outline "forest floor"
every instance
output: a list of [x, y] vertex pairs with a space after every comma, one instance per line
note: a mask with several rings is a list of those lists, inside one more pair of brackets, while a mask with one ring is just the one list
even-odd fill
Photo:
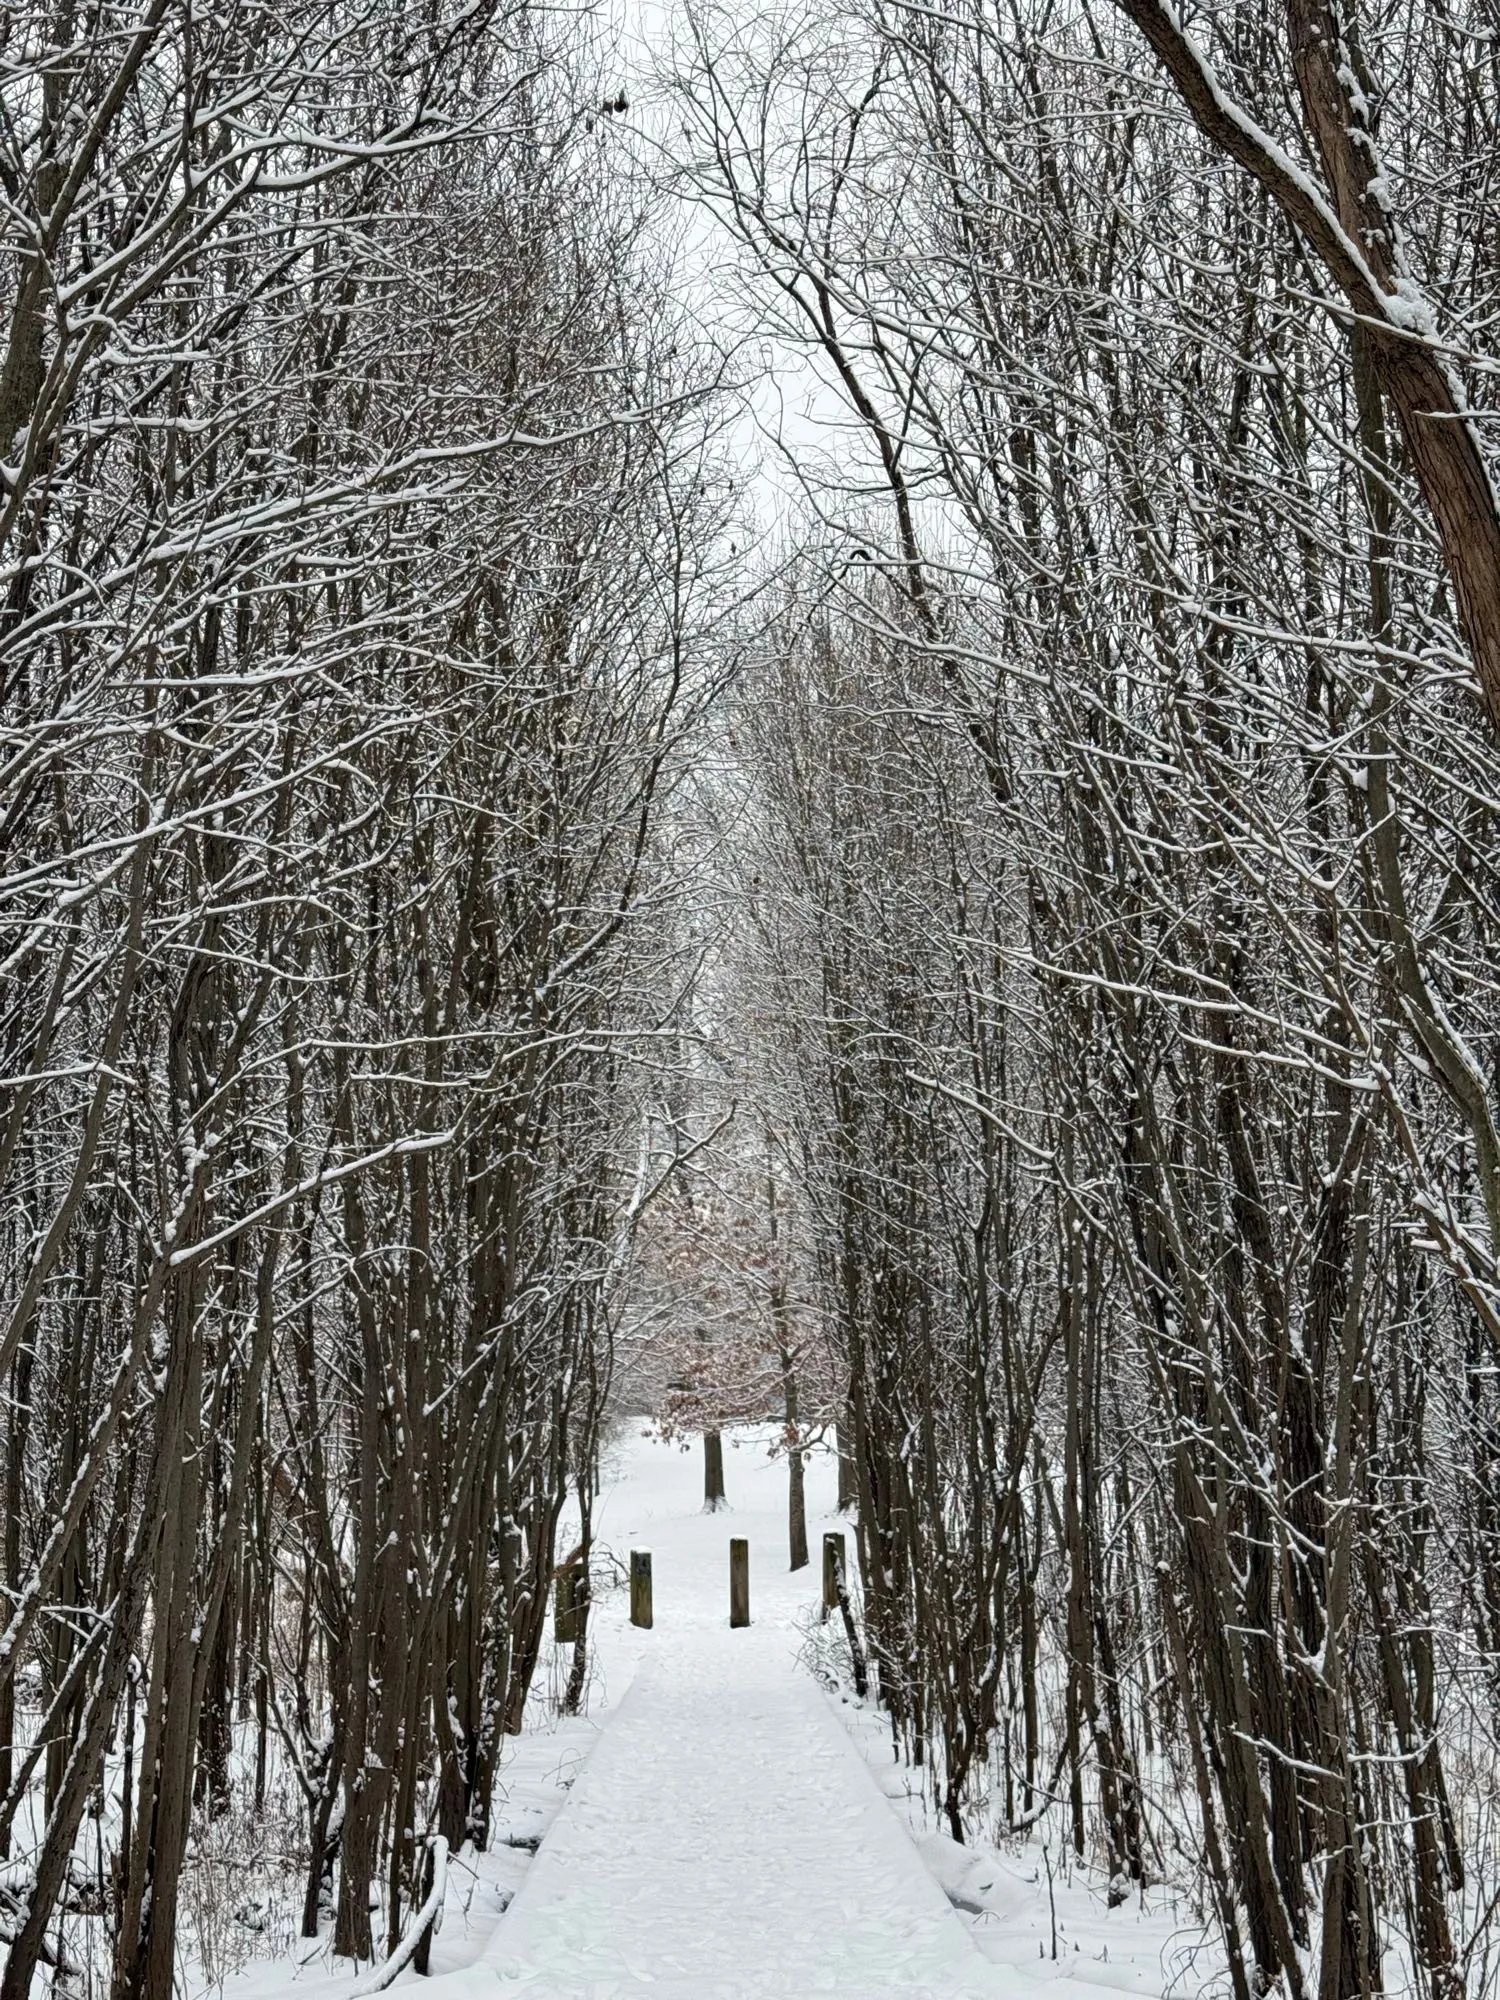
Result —
[[[829, 1994], [852, 2000], [1025, 1996], [1052, 1982], [1142, 1996], [1197, 1995], [1221, 1985], [1221, 1962], [1184, 1899], [1161, 1889], [1110, 1911], [1101, 1877], [1070, 1863], [1059, 1834], [990, 1846], [978, 1835], [962, 1848], [938, 1831], [918, 1773], [896, 1759], [880, 1712], [828, 1687], [836, 1665], [837, 1627], [818, 1624], [821, 1532], [835, 1528], [833, 1459], [817, 1456], [808, 1464], [809, 1567], [787, 1573], [786, 1466], [754, 1431], [726, 1438], [727, 1511], [702, 1512], [702, 1456], [634, 1429], [618, 1441], [594, 1531], [616, 1583], [596, 1595], [587, 1717], [555, 1713], [572, 1648], [546, 1646], [529, 1729], [508, 1753], [492, 1849], [454, 1866], [442, 1928], [432, 1950], [433, 2000], [498, 2000], [508, 1992], [558, 2000], [687, 2000]], [[303, 1945], [293, 1959], [261, 1963], [223, 1982], [229, 2000], [348, 2000], [355, 1977], [332, 1973], [326, 1946]], [[631, 1628], [624, 1577], [632, 1547], [653, 1552], [654, 1629]], [[728, 1629], [728, 1539], [734, 1534], [750, 1541], [751, 1627]]]

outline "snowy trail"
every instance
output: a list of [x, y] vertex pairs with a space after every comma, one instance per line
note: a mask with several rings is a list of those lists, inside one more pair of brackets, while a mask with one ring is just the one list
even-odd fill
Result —
[[[500, 1976], [500, 1993], [557, 2000], [773, 2000], [818, 1993], [848, 2000], [961, 2000], [1015, 1989], [976, 1949], [825, 1695], [796, 1656], [819, 1590], [817, 1561], [794, 1575], [785, 1569], [785, 1467], [749, 1450], [729, 1455], [733, 1514], [704, 1515], [697, 1458], [655, 1448], [646, 1455], [654, 1477], [612, 1494], [614, 1546], [651, 1546], [655, 1565], [656, 1629], [640, 1633], [623, 1624], [623, 1599], [605, 1647], [632, 1676], [507, 1914], [498, 1925], [480, 1963]], [[751, 1538], [752, 1626], [732, 1631], [727, 1626], [727, 1542], [732, 1532]], [[832, 1506], [832, 1465], [814, 1467], [814, 1526], [848, 1527], [817, 1505]]]
[[[1185, 1990], [1204, 1989], [1201, 1928], [1168, 1910], [1110, 1909], [1086, 1874], [1044, 1885], [1041, 1851], [1004, 1855], [983, 1846], [956, 1848], [912, 1810], [907, 1770], [893, 1761], [878, 1718], [832, 1701], [799, 1658], [817, 1611], [820, 1533], [851, 1529], [834, 1511], [835, 1467], [822, 1455], [807, 1467], [812, 1564], [787, 1571], [785, 1464], [744, 1433], [727, 1455], [732, 1512], [703, 1513], [700, 1456], [640, 1435], [620, 1439], [596, 1522], [599, 1544], [620, 1571], [630, 1548], [653, 1550], [656, 1629], [632, 1629], [623, 1587], [603, 1590], [597, 1603], [588, 1719], [546, 1716], [508, 1749], [494, 1846], [452, 1879], [454, 1898], [433, 1948], [430, 1980], [405, 1971], [391, 1993], [442, 2000], [758, 2000], [1022, 2000], [1065, 1983], [1071, 2000], [1162, 2000], [1170, 1955]], [[221, 2000], [351, 2000], [352, 1975], [300, 1950], [297, 1962], [264, 1962], [226, 1985]], [[729, 1536], [750, 1540], [752, 1626], [727, 1628]], [[542, 1689], [563, 1685], [571, 1653], [550, 1644]], [[955, 1913], [941, 1883], [986, 1912], [975, 1924]]]
[[998, 1986], [817, 1687], [798, 1671], [783, 1646], [756, 1644], [753, 1632], [695, 1635], [643, 1669], [600, 1740], [486, 1956], [508, 1991], [568, 2000], [614, 2000], [645, 1993], [724, 2000], [797, 1993], [927, 2000], [993, 1993]]

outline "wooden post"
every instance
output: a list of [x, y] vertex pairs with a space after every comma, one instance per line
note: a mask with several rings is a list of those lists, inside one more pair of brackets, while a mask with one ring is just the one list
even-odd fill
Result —
[[653, 1623], [652, 1588], [652, 1558], [649, 1550], [632, 1550], [630, 1557], [630, 1615], [632, 1626], [651, 1630]]
[[704, 1511], [710, 1513], [721, 1511], [727, 1507], [722, 1436], [716, 1429], [704, 1432], [704, 1466], [705, 1472]]
[[839, 1585], [842, 1577], [845, 1559], [845, 1536], [842, 1532], [828, 1531], [823, 1536], [822, 1590], [822, 1619], [825, 1623], [831, 1612], [837, 1608], [839, 1599]]
[[748, 1539], [730, 1538], [730, 1627], [745, 1627], [750, 1624], [749, 1589]]

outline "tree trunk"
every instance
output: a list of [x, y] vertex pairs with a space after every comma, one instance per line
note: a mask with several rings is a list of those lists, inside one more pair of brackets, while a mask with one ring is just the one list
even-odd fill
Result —
[[789, 1478], [789, 1570], [794, 1573], [809, 1564], [809, 1553], [805, 1495], [805, 1463], [801, 1447], [798, 1385], [793, 1358], [788, 1349], [782, 1349], [782, 1363]]
[[836, 1433], [837, 1453], [837, 1511], [842, 1514], [852, 1510], [857, 1502], [857, 1477], [851, 1445], [852, 1421], [847, 1415], [838, 1424]]

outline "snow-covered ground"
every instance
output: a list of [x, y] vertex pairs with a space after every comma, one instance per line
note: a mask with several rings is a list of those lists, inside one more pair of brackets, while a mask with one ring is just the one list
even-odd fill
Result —
[[795, 1992], [860, 2000], [877, 1993], [909, 2000], [977, 2000], [1000, 1991], [936, 1882], [928, 1875], [817, 1686], [779, 1649], [727, 1631], [703, 1644], [680, 1642], [642, 1669], [591, 1759], [482, 1962], [500, 1975], [502, 1989], [549, 2000], [590, 2000], [652, 1994], [683, 2000], [763, 2000]]
[[[811, 1565], [787, 1572], [786, 1465], [754, 1431], [726, 1439], [727, 1512], [703, 1513], [701, 1449], [666, 1443], [636, 1427], [617, 1440], [594, 1528], [603, 1571], [616, 1579], [596, 1597], [588, 1717], [558, 1718], [554, 1707], [571, 1648], [543, 1657], [529, 1730], [508, 1752], [492, 1851], [454, 1870], [442, 1929], [432, 1952], [433, 2000], [497, 2000], [507, 1992], [553, 2000], [621, 2000], [650, 1991], [659, 2000], [772, 2000], [779, 1995], [1022, 1996], [1054, 1981], [1138, 1995], [1197, 1994], [1219, 1986], [1220, 1959], [1168, 1892], [1109, 1911], [1101, 1883], [1069, 1865], [1058, 1832], [1020, 1847], [957, 1846], [934, 1826], [916, 1774], [895, 1761], [880, 1712], [820, 1687], [813, 1666], [828, 1650], [818, 1624], [820, 1535], [837, 1527], [834, 1460], [818, 1455], [807, 1468]], [[225, 1982], [226, 2000], [334, 2000], [355, 1982], [331, 1971], [326, 1949], [309, 1945], [297, 1959], [267, 1963]], [[751, 1627], [728, 1629], [728, 1543], [732, 1534], [750, 1541]], [[632, 1628], [624, 1579], [632, 1548], [653, 1553], [654, 1629]]]

